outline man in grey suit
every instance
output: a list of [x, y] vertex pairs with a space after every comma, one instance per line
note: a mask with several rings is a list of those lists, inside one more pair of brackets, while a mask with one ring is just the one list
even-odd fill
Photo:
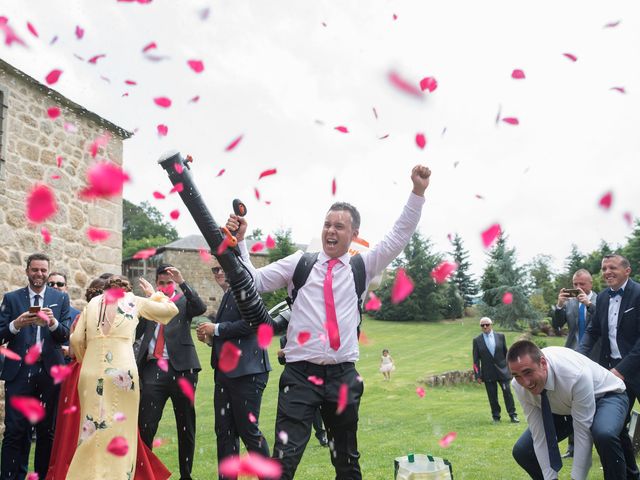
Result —
[[[560, 329], [567, 323], [569, 329], [565, 346], [576, 351], [596, 311], [596, 299], [597, 295], [592, 289], [592, 276], [586, 269], [579, 269], [574, 274], [572, 278], [573, 290], [562, 288], [559, 293], [557, 304], [554, 308], [552, 323], [553, 328]], [[573, 457], [574, 447], [573, 433], [568, 438], [568, 449], [562, 458]], [[598, 362], [600, 351], [600, 339], [597, 343], [589, 356], [592, 360]]]
[[484, 383], [488, 396], [494, 423], [500, 422], [501, 409], [498, 399], [497, 388], [499, 384], [503, 392], [504, 402], [512, 423], [519, 423], [510, 386], [512, 377], [506, 361], [507, 348], [505, 336], [492, 330], [492, 320], [486, 316], [480, 319], [481, 334], [473, 339], [473, 362], [476, 378], [479, 383]]

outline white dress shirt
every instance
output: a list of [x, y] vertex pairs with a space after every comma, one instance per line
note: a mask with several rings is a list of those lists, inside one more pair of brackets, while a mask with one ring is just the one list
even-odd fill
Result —
[[[574, 454], [571, 478], [575, 480], [586, 479], [591, 466], [592, 438], [590, 430], [596, 409], [596, 399], [610, 392], [625, 392], [624, 382], [607, 370], [585, 356], [565, 347], [548, 347], [541, 350], [548, 363], [548, 377], [545, 386], [551, 409], [555, 415], [572, 415], [574, 434]], [[533, 440], [536, 456], [545, 480], [559, 477], [550, 465], [541, 411], [541, 396], [533, 394], [512, 379], [512, 386], [523, 408]]]
[[[29, 286], [28, 291], [30, 303], [30, 306], [34, 306], [35, 300], [35, 296], [38, 295], [40, 296], [39, 301], [39, 306], [42, 308], [50, 308], [49, 306], [44, 304], [44, 298], [46, 291], [47, 287], [45, 285], [41, 292], [37, 293], [33, 291]], [[9, 323], [9, 329], [12, 334], [16, 335], [21, 330], [15, 327], [15, 319]], [[54, 317], [54, 319], [50, 326], [48, 327], [50, 331], [54, 331], [58, 326], [58, 321]], [[40, 342], [41, 336], [40, 326], [36, 326], [36, 342]]]
[[[615, 297], [611, 297], [609, 302], [608, 317], [608, 337], [610, 345], [610, 356], [614, 359], [621, 359], [622, 357], [617, 344], [617, 329], [619, 317], [619, 312], [623, 295], [616, 295]], [[628, 283], [628, 279], [620, 288], [625, 289]], [[608, 293], [612, 289], [607, 289]]]
[[[353, 274], [349, 263], [350, 257], [349, 252], [343, 255], [333, 269], [333, 292], [341, 344], [337, 351], [330, 348], [325, 326], [326, 315], [323, 285], [329, 258], [324, 252], [320, 252], [317, 261], [314, 265], [304, 286], [299, 289], [292, 311], [287, 333], [288, 340], [284, 352], [288, 362], [305, 361], [317, 364], [332, 364], [358, 361], [359, 355], [357, 328], [360, 320]], [[367, 285], [397, 257], [408, 243], [418, 224], [425, 198], [411, 193], [401, 215], [385, 238], [371, 250], [361, 254], [365, 267]], [[239, 245], [243, 260], [252, 273], [258, 292], [268, 292], [287, 287], [290, 295], [293, 288], [292, 280], [294, 271], [303, 253], [299, 251], [285, 258], [257, 270], [251, 265], [248, 251], [245, 242], [240, 242]], [[300, 332], [309, 332], [312, 337], [303, 345], [299, 345], [297, 339]]]

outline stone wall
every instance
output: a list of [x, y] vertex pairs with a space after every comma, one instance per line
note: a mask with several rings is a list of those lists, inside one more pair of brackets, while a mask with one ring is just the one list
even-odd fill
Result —
[[419, 379], [418, 382], [426, 385], [430, 387], [439, 386], [453, 386], [465, 383], [472, 383], [476, 381], [473, 370], [459, 371], [450, 371], [435, 375], [429, 376], [423, 379]]

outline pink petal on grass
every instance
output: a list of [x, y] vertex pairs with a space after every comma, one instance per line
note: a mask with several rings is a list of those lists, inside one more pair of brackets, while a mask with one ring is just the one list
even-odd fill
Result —
[[75, 30], [75, 34], [78, 40], [82, 39], [84, 35], [85, 31], [82, 27], [78, 26], [76, 26]]
[[71, 366], [63, 365], [53, 365], [50, 370], [50, 375], [54, 381], [54, 384], [59, 384], [63, 382], [72, 372]]
[[167, 135], [168, 133], [168, 126], [163, 124], [159, 124], [158, 126], [157, 124], [157, 133], [159, 137], [163, 137]]
[[163, 108], [168, 108], [171, 106], [172, 102], [168, 97], [157, 97], [153, 99], [155, 104]]
[[613, 194], [610, 190], [609, 192], [607, 192], [600, 198], [598, 203], [599, 207], [604, 208], [602, 209], [608, 210], [611, 208], [613, 199]]
[[616, 91], [622, 94], [626, 94], [626, 90], [625, 87], [611, 87], [610, 90]]
[[220, 244], [217, 249], [216, 254], [219, 255], [223, 254], [229, 245], [229, 242], [227, 237], [224, 237], [223, 241]]
[[38, 399], [32, 397], [15, 395], [11, 397], [9, 402], [10, 406], [22, 414], [31, 424], [35, 424], [41, 421], [45, 416], [45, 408]]
[[221, 176], [225, 173], [226, 169], [222, 169], [216, 174], [216, 178]]
[[270, 236], [272, 235], [268, 235], [266, 239], [266, 240], [265, 244], [268, 249], [272, 249], [276, 247], [276, 243], [274, 239]]
[[450, 446], [452, 442], [456, 439], [458, 433], [454, 432], [450, 432], [440, 439], [438, 443], [442, 448], [446, 448]]
[[45, 185], [40, 184], [33, 187], [33, 188], [28, 195], [26, 202], [26, 215], [29, 221], [36, 223], [40, 223], [52, 216], [57, 212], [58, 208], [55, 197], [51, 189]]
[[165, 195], [160, 192], [156, 191], [153, 192], [153, 196], [155, 199], [159, 199], [159, 200], [167, 198], [165, 196]]
[[348, 385], [344, 383], [340, 385], [338, 394], [336, 414], [339, 415], [344, 412], [347, 406], [348, 400]]
[[38, 38], [39, 36], [39, 35], [34, 25], [29, 22], [27, 22], [27, 27], [29, 31], [34, 37]]
[[514, 117], [505, 117], [501, 120], [505, 123], [512, 125], [519, 125], [519, 121], [518, 118]]
[[89, 227], [86, 232], [87, 237], [90, 241], [95, 243], [107, 240], [110, 236], [110, 232], [93, 227]]
[[179, 377], [177, 380], [178, 385], [183, 394], [184, 394], [193, 406], [194, 401], [195, 395], [194, 388], [191, 382], [187, 378], [183, 377]]
[[387, 76], [388, 79], [392, 86], [403, 93], [408, 94], [415, 97], [423, 98], [423, 92], [412, 83], [404, 79], [401, 75], [394, 71], [390, 71]]
[[431, 271], [431, 278], [437, 283], [443, 283], [458, 269], [458, 264], [454, 262], [443, 261]]
[[62, 70], [57, 69], [53, 69], [55, 70], [50, 71], [45, 78], [45, 80], [48, 85], [52, 85], [58, 82], [59, 79], [62, 73], [63, 73]]
[[263, 323], [259, 325], [256, 333], [257, 337], [258, 345], [263, 349], [267, 349], [271, 343], [274, 333], [273, 326]]
[[513, 300], [513, 294], [510, 292], [505, 292], [502, 298], [502, 303], [506, 305], [508, 305], [512, 304]]
[[275, 169], [267, 169], [260, 173], [259, 177], [258, 181], [259, 180], [265, 177], [276, 174], [277, 173], [277, 169], [273, 168]]
[[161, 438], [154, 438], [153, 442], [152, 443], [153, 448], [156, 448], [161, 446], [165, 444], [166, 442]]
[[424, 77], [420, 82], [420, 87], [422, 91], [428, 90], [429, 92], [433, 92], [438, 86], [437, 80], [433, 77]]
[[518, 80], [521, 79], [526, 79], [524, 71], [520, 69], [514, 69], [512, 72], [511, 77]]
[[398, 268], [395, 279], [392, 289], [391, 298], [393, 304], [397, 304], [401, 302], [405, 299], [410, 295], [414, 288], [414, 284], [412, 280], [406, 274], [404, 268]]
[[492, 225], [487, 229], [481, 233], [482, 241], [485, 249], [491, 247], [501, 232], [501, 227], [498, 223]]
[[604, 25], [603, 28], [614, 28], [618, 26], [621, 22], [619, 19], [618, 21], [610, 22]]
[[297, 343], [302, 346], [303, 345], [310, 339], [311, 335], [311, 333], [307, 331], [301, 331], [297, 336]]
[[369, 300], [365, 305], [365, 310], [368, 311], [376, 311], [380, 309], [381, 307], [381, 301], [373, 292], [369, 292]]
[[32, 365], [36, 363], [39, 359], [41, 355], [42, 351], [42, 342], [37, 342], [30, 347], [27, 351], [24, 358], [25, 364]]
[[225, 149], [226, 152], [232, 151], [240, 142], [243, 138], [243, 135], [240, 135], [231, 142]]
[[56, 107], [52, 107], [47, 110], [47, 114], [50, 119], [54, 120], [58, 117], [59, 117], [61, 112], [60, 108]]
[[146, 249], [142, 249], [135, 253], [132, 257], [134, 259], [147, 259], [155, 255], [156, 253], [156, 248], [148, 248]]
[[338, 127], [334, 127], [334, 129], [342, 133], [349, 133], [348, 128], [345, 126], [336, 126]]
[[220, 354], [218, 362], [218, 367], [222, 373], [227, 373], [233, 370], [237, 367], [242, 352], [236, 345], [229, 341], [226, 341], [223, 345]]
[[424, 388], [420, 387], [417, 387], [416, 389], [416, 393], [420, 398], [424, 398], [425, 394], [425, 392]]
[[203, 263], [208, 263], [211, 261], [212, 257], [210, 251], [204, 248], [200, 248], [199, 250], [199, 254], [200, 258]]
[[97, 61], [102, 58], [106, 58], [106, 54], [98, 54], [93, 56], [88, 60], [88, 63], [95, 64], [97, 64]]
[[52, 236], [50, 232], [47, 227], [43, 226], [40, 231], [42, 237], [45, 244], [50, 244], [52, 240]]
[[22, 359], [22, 357], [13, 351], [6, 347], [2, 346], [0, 346], [0, 355], [4, 355], [5, 357], [9, 359], [18, 361]]
[[417, 133], [415, 139], [416, 144], [420, 149], [424, 149], [426, 145], [427, 141], [425, 135], [422, 133]]
[[573, 62], [576, 62], [577, 60], [577, 56], [573, 54], [569, 53], [563, 53], [563, 57], [564, 56], [569, 59]]
[[265, 246], [263, 242], [258, 241], [252, 245], [251, 249], [250, 249], [252, 253], [260, 252], [260, 251], [264, 250], [264, 248]]
[[123, 184], [129, 180], [128, 175], [122, 171], [120, 166], [107, 162], [98, 162], [89, 168], [87, 175], [88, 186], [80, 192], [81, 198], [107, 198], [121, 195], [123, 188]]
[[200, 60], [188, 60], [187, 63], [190, 68], [196, 73], [201, 73], [204, 69], [204, 63]]
[[240, 457], [235, 455], [229, 456], [220, 461], [218, 467], [218, 471], [220, 475], [231, 478], [236, 478], [240, 476], [247, 476], [263, 478], [280, 478], [282, 471], [281, 465], [278, 460], [264, 457], [257, 453], [250, 452]]
[[633, 224], [633, 217], [632, 213], [627, 211], [628, 212], [624, 212], [623, 217], [625, 221], [628, 225], [630, 228]]
[[113, 287], [109, 289], [104, 292], [104, 300], [107, 305], [117, 303], [119, 299], [123, 298], [125, 296], [125, 292], [124, 288]]
[[121, 436], [113, 437], [107, 446], [106, 451], [115, 456], [122, 457], [126, 455], [129, 450], [129, 446], [127, 441], [125, 437]]
[[174, 185], [174, 186], [169, 192], [169, 194], [178, 193], [182, 192], [184, 189], [184, 184], [181, 182], [179, 182]]
[[321, 378], [314, 375], [312, 375], [307, 377], [307, 380], [317, 386], [321, 386], [324, 384], [324, 380]]
[[169, 213], [171, 219], [176, 220], [178, 219], [180, 215], [180, 211], [177, 209], [173, 210]]

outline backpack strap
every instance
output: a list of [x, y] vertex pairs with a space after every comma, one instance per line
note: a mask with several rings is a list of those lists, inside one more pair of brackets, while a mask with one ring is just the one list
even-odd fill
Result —
[[358, 326], [358, 338], [360, 333], [360, 326], [362, 322], [363, 309], [363, 295], [366, 289], [366, 274], [364, 262], [360, 254], [355, 254], [350, 259], [350, 264], [354, 278], [355, 289], [357, 297], [357, 302], [360, 319]]
[[307, 252], [302, 255], [295, 268], [292, 281], [294, 288], [293, 288], [290, 296], [287, 296], [286, 300], [290, 308], [291, 308], [297, 296], [298, 290], [304, 286], [312, 269], [318, 258], [319, 252]]

